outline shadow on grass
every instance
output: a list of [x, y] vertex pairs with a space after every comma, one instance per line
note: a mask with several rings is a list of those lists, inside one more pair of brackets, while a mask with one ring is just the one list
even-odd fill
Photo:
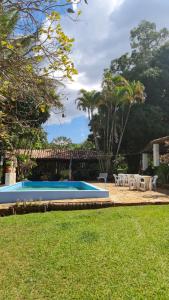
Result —
[[95, 232], [89, 231], [85, 231], [80, 235], [80, 239], [78, 239], [82, 242], [87, 243], [91, 243], [95, 242], [99, 240], [99, 235]]

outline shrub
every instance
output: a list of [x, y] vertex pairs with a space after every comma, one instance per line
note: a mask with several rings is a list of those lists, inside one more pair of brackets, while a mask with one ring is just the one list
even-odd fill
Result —
[[161, 184], [165, 184], [169, 183], [169, 165], [167, 164], [161, 164], [160, 166], [155, 168], [155, 174], [158, 175], [159, 179], [159, 181]]
[[17, 158], [17, 164], [18, 162], [17, 171], [17, 180], [20, 180], [18, 181], [25, 179], [31, 175], [32, 173], [32, 169], [37, 165], [36, 161], [32, 159], [28, 156], [23, 154], [24, 155], [18, 155]]

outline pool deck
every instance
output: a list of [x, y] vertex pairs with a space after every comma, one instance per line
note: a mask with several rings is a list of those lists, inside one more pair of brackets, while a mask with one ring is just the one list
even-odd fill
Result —
[[[128, 187], [117, 187], [112, 183], [108, 183], [106, 184], [104, 183], [93, 182], [91, 183], [101, 188], [109, 190], [109, 198], [95, 198], [77, 199], [73, 199], [45, 201], [45, 202], [38, 201], [38, 204], [46, 203], [47, 205], [50, 201], [53, 204], [60, 206], [65, 206], [66, 205], [74, 207], [77, 205], [80, 205], [85, 206], [85, 204], [94, 206], [95, 204], [99, 206], [99, 205], [104, 207], [109, 206], [128, 206], [132, 205], [163, 204], [169, 204], [169, 190], [165, 189], [157, 189], [157, 191], [148, 191], [144, 192], [140, 191], [130, 191]], [[0, 209], [5, 209], [11, 207], [16, 204], [6, 203], [4, 204], [0, 204]]]
[[[157, 189], [157, 191], [141, 191], [131, 190], [130, 191], [128, 187], [117, 187], [113, 184], [109, 182], [106, 186], [109, 191], [109, 195], [110, 195], [109, 199], [116, 205], [120, 204], [127, 205], [149, 204], [169, 204], [169, 190], [160, 188]], [[105, 185], [106, 184], [100, 183], [96, 183], [96, 185], [102, 187], [102, 189]]]

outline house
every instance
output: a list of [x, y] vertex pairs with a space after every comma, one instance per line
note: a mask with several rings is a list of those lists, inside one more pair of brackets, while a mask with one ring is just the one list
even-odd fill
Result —
[[151, 141], [150, 142], [145, 148], [142, 153], [142, 170], [144, 171], [148, 168], [149, 164], [149, 158], [153, 153], [153, 166], [157, 167], [161, 164], [159, 163], [162, 162], [169, 163], [169, 136], [165, 136]]
[[[15, 162], [15, 158], [19, 155], [20, 156], [24, 155], [29, 157], [35, 160], [37, 165], [32, 171], [32, 179], [37, 180], [57, 180], [61, 177], [63, 179], [80, 179], [80, 173], [82, 173], [82, 177], [88, 179], [96, 178], [99, 172], [99, 158], [103, 157], [103, 154], [92, 150], [79, 150], [45, 149], [38, 150], [22, 149], [18, 149], [11, 152], [5, 152], [5, 159], [12, 158]], [[17, 161], [15, 164], [17, 170]]]

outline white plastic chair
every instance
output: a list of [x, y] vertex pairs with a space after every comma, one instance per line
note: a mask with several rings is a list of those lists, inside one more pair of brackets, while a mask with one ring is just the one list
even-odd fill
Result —
[[118, 174], [119, 181], [119, 185], [124, 186], [125, 184], [125, 174], [121, 173]]
[[100, 173], [98, 177], [97, 178], [98, 182], [100, 179], [103, 179], [106, 184], [107, 181], [108, 173]]
[[[157, 188], [157, 184], [158, 176], [156, 175], [152, 177], [151, 180], [151, 185], [153, 190], [156, 190]], [[142, 179], [140, 185], [140, 189], [144, 189], [142, 190], [146, 191], [147, 187], [146, 188], [146, 184], [144, 180], [145, 179]], [[151, 190], [151, 187], [150, 188]]]
[[146, 183], [143, 177], [142, 179], [141, 177], [139, 189], [143, 191], [146, 191]]
[[141, 183], [141, 179], [140, 175], [132, 175], [134, 176], [130, 178], [129, 183], [129, 189], [132, 190], [139, 190], [140, 188]]
[[113, 176], [115, 180], [115, 186], [119, 186], [120, 185], [120, 181], [118, 176], [115, 174], [113, 174]]

